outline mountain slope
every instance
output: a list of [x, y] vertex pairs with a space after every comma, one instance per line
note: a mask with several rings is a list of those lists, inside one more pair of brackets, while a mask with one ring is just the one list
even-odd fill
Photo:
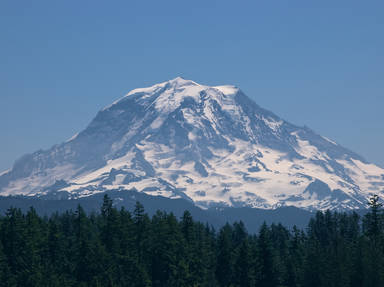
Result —
[[309, 209], [323, 209], [330, 208], [347, 209], [363, 207], [370, 193], [384, 193], [384, 170], [367, 162], [358, 155], [323, 137], [306, 128], [298, 127], [287, 122], [270, 112], [261, 108], [234, 86], [209, 87], [180, 78], [146, 88], [133, 90], [124, 97], [100, 111], [87, 128], [69, 140], [46, 151], [39, 151], [21, 158], [15, 163], [12, 169], [0, 175], [0, 195], [19, 194], [37, 196], [67, 192], [72, 197], [80, 197], [112, 189], [136, 189], [147, 194], [189, 199], [201, 207], [218, 206], [248, 206], [262, 208], [272, 208], [288, 205]]

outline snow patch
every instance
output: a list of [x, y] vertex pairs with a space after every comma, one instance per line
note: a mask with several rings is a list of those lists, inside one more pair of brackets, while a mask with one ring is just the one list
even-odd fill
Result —
[[322, 138], [331, 143], [335, 145], [339, 145], [337, 143], [324, 136], [322, 136]]
[[225, 85], [221, 86], [216, 86], [212, 88], [219, 90], [222, 93], [227, 96], [232, 96], [238, 93], [239, 91], [240, 90], [236, 87], [231, 85]]
[[77, 137], [79, 134], [80, 133], [75, 133], [77, 134], [74, 134], [71, 138], [64, 142], [66, 143], [70, 142], [77, 138]]
[[2, 176], [10, 172], [11, 170], [12, 169], [7, 169], [9, 170], [6, 170], [2, 172], [0, 172], [0, 176]]
[[310, 144], [309, 141], [303, 140], [298, 136], [297, 132], [293, 132], [292, 135], [293, 135], [297, 138], [296, 139], [298, 146], [296, 149], [296, 152], [305, 157], [308, 159], [320, 160], [327, 161], [330, 159], [328, 155], [324, 152], [320, 152], [315, 146]]
[[283, 121], [282, 120], [278, 121], [276, 121], [272, 118], [264, 118], [263, 116], [263, 120], [267, 126], [273, 130], [275, 132], [277, 132], [283, 123]]

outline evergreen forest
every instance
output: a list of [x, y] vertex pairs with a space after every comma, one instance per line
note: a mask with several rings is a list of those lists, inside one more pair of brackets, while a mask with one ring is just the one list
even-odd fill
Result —
[[206, 224], [194, 220], [187, 210], [181, 218], [176, 218], [173, 214], [159, 211], [150, 218], [138, 201], [134, 210], [116, 209], [111, 199], [106, 195], [99, 213], [86, 214], [80, 205], [76, 210], [44, 217], [39, 216], [32, 207], [25, 215], [20, 209], [10, 208], [0, 219], [0, 286], [132, 286], [136, 287], [185, 286], [216, 286], [225, 287], [234, 286], [281, 287], [286, 286], [323, 287], [380, 287], [384, 286], [384, 216], [378, 196], [371, 197], [368, 211], [363, 217], [353, 212], [317, 212], [303, 231], [295, 227], [288, 229], [280, 224], [262, 225], [257, 234], [249, 234], [242, 222], [227, 224], [217, 230]]

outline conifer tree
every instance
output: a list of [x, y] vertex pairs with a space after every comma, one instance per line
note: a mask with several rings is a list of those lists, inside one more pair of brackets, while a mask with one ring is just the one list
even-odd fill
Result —
[[238, 249], [236, 261], [234, 267], [234, 280], [235, 286], [242, 287], [248, 287], [253, 286], [254, 280], [251, 266], [253, 262], [252, 262], [250, 246], [247, 239], [244, 239], [240, 245]]
[[364, 246], [365, 251], [364, 254], [364, 267], [366, 270], [366, 275], [364, 279], [364, 283], [368, 286], [381, 286], [384, 282], [384, 261], [383, 254], [384, 256], [383, 223], [382, 204], [378, 195], [374, 194], [369, 200], [368, 204], [370, 211], [364, 216], [363, 225], [364, 232], [367, 237]]
[[261, 227], [259, 232], [259, 236], [257, 241], [257, 245], [258, 257], [257, 257], [260, 269], [258, 273], [259, 277], [257, 279], [257, 285], [261, 287], [270, 287], [277, 286], [278, 280], [278, 275], [276, 271], [276, 267], [275, 256], [274, 251], [271, 244], [271, 236], [270, 231], [268, 227], [264, 221]]
[[12, 275], [8, 266], [7, 259], [3, 251], [3, 247], [1, 241], [0, 242], [0, 287], [12, 286], [16, 286], [16, 283]]
[[232, 228], [228, 223], [220, 230], [218, 237], [217, 256], [216, 277], [221, 287], [227, 287], [231, 285], [233, 277], [233, 257], [232, 250], [233, 246], [232, 241], [232, 237], [233, 233]]
[[149, 252], [150, 248], [149, 243], [150, 245], [150, 222], [147, 214], [145, 214], [144, 207], [140, 202], [136, 202], [134, 212], [134, 216], [133, 220], [134, 224], [134, 230], [135, 252], [135, 259], [137, 263], [138, 268], [141, 272], [140, 278], [143, 278], [144, 282], [146, 282], [146, 278], [150, 276], [147, 273], [149, 269], [150, 263]]

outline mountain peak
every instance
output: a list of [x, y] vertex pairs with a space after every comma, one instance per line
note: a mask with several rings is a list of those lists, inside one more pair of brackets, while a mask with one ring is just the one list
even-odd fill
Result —
[[182, 77], [179, 76], [175, 78], [168, 81], [166, 82], [174, 85], [178, 86], [193, 85], [201, 85], [191, 80], [186, 79]]
[[173, 79], [166, 82], [164, 83], [169, 83], [173, 87], [194, 86], [198, 86], [203, 88], [206, 89], [215, 89], [219, 91], [225, 95], [232, 95], [236, 94], [239, 90], [239, 88], [233, 85], [227, 85], [213, 86], [203, 85], [191, 80], [189, 80], [179, 76]]
[[190, 80], [179, 77], [144, 88], [135, 89], [99, 113], [86, 129], [71, 139], [46, 151], [41, 151], [23, 157], [7, 172], [0, 174], [0, 195], [15, 194], [42, 195], [54, 192], [66, 192], [72, 197], [85, 196], [106, 190], [135, 189], [141, 192], [173, 198], [186, 198], [203, 207], [217, 205], [273, 208], [283, 205], [291, 205], [308, 209], [353, 208], [363, 207], [370, 192], [384, 193], [384, 169], [367, 163], [359, 156], [308, 129], [293, 125], [257, 105], [236, 87], [231, 85], [213, 86], [202, 85]]
[[[147, 100], [154, 99], [155, 106], [163, 110], [170, 110], [176, 107], [186, 98], [193, 98], [196, 102], [200, 102], [204, 93], [204, 97], [212, 99], [221, 104], [225, 105], [232, 101], [234, 96], [240, 91], [236, 86], [230, 85], [213, 86], [203, 85], [191, 80], [180, 77], [176, 77], [176, 78], [147, 87], [134, 89], [127, 94], [110, 105], [104, 108], [103, 111], [108, 109], [117, 104], [125, 102], [127, 99], [132, 97], [143, 100]], [[235, 103], [230, 103], [232, 105]]]
[[174, 90], [182, 87], [193, 86], [205, 87], [191, 80], [188, 80], [181, 77], [176, 77], [176, 78], [163, 82], [155, 84], [151, 86], [143, 88], [138, 88], [130, 91], [125, 97], [137, 94], [149, 94], [158, 92], [164, 90]]

